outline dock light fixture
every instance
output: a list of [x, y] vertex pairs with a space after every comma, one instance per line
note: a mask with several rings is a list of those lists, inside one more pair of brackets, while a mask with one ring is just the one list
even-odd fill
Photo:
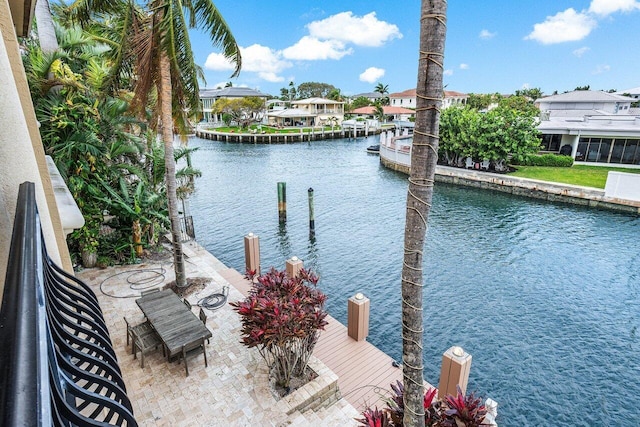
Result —
[[355, 299], [358, 300], [363, 300], [364, 298], [364, 294], [360, 292], [359, 292], [355, 294]]
[[464, 355], [464, 351], [462, 347], [458, 346], [454, 346], [451, 351], [453, 354], [454, 355], [458, 357], [462, 357]]

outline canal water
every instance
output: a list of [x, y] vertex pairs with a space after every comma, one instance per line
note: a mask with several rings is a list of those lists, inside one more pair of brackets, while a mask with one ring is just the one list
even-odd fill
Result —
[[[569, 425], [574, 426], [616, 426], [637, 425], [640, 407], [640, 217], [539, 201], [475, 189], [436, 184], [425, 258], [425, 379], [437, 386], [442, 352], [457, 344], [474, 356], [468, 390], [499, 402], [499, 424], [507, 426]], [[401, 361], [400, 312], [400, 288], [407, 177], [381, 167], [377, 156], [365, 153], [366, 147], [376, 142], [376, 137], [281, 145], [232, 144], [192, 138], [190, 146], [200, 148], [193, 156], [193, 164], [203, 172], [191, 204], [198, 241], [223, 262], [243, 272], [244, 268], [243, 236], [252, 231], [260, 237], [262, 268], [284, 267], [284, 260], [295, 255], [320, 275], [319, 287], [329, 296], [327, 306], [331, 315], [346, 324], [347, 299], [358, 291], [371, 298], [370, 341], [397, 360]], [[285, 227], [278, 226], [277, 182], [286, 182], [288, 216]], [[316, 238], [308, 238], [308, 188], [314, 189]]]

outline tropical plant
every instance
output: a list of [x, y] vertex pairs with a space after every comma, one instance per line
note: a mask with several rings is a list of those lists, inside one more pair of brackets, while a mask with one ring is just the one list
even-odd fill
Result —
[[371, 101], [367, 98], [363, 96], [360, 96], [355, 99], [351, 102], [349, 106], [352, 110], [355, 109], [371, 105]]
[[[442, 400], [436, 399], [437, 389], [431, 388], [424, 393], [422, 401], [424, 412], [424, 426], [429, 427], [478, 427], [491, 425], [484, 423], [487, 411], [480, 398], [478, 398], [472, 393], [466, 397], [457, 385], [457, 394], [445, 396]], [[405, 389], [401, 381], [397, 381], [395, 385], [391, 383], [392, 395], [386, 402], [386, 408], [382, 410], [367, 408], [362, 414], [363, 418], [355, 420], [366, 426], [380, 426], [399, 427], [405, 425]]]
[[404, 254], [401, 278], [402, 302], [403, 377], [405, 386], [404, 401], [405, 413], [404, 426], [424, 426], [423, 387], [423, 279], [422, 272], [426, 230], [433, 193], [434, 178], [438, 155], [438, 144], [439, 118], [443, 95], [443, 79], [444, 47], [446, 35], [446, 16], [447, 4], [446, 0], [422, 0], [420, 13], [421, 21], [417, 89], [416, 117], [407, 199], [404, 243]]
[[378, 83], [374, 89], [374, 92], [379, 93], [381, 96], [380, 100], [380, 104], [385, 105], [389, 105], [389, 99], [388, 94], [389, 96], [388, 86], [381, 83]]
[[367, 408], [362, 414], [363, 418], [359, 419], [355, 419], [362, 425], [368, 427], [389, 427], [393, 425], [389, 418], [388, 412], [374, 408]]
[[[396, 384], [391, 384], [393, 394], [387, 402], [387, 410], [394, 426], [402, 426], [404, 417], [404, 386], [401, 381], [397, 381]], [[431, 388], [424, 393], [423, 404], [425, 419], [425, 426], [435, 426], [440, 419], [440, 403], [435, 398], [437, 394], [437, 389]]]
[[488, 425], [484, 423], [487, 411], [480, 398], [478, 398], [472, 393], [466, 396], [462, 392], [459, 386], [457, 386], [457, 396], [448, 395], [445, 399], [445, 405], [448, 407], [444, 409], [440, 423], [441, 427], [479, 427]]
[[170, 221], [176, 282], [178, 286], [187, 286], [178, 213], [177, 185], [175, 175], [174, 144], [174, 130], [185, 139], [190, 126], [188, 118], [196, 115], [199, 108], [198, 78], [202, 76], [201, 70], [195, 64], [188, 33], [188, 29], [198, 27], [205, 30], [215, 46], [221, 47], [225, 57], [236, 65], [232, 77], [238, 76], [241, 66], [241, 57], [239, 48], [230, 30], [215, 5], [209, 0], [196, 0], [189, 2], [174, 0], [151, 0], [141, 3], [125, 0], [116, 1], [100, 0], [77, 0], [70, 6], [69, 13], [83, 25], [88, 26], [95, 20], [104, 20], [103, 16], [121, 17], [115, 21], [128, 23], [117, 27], [119, 31], [116, 42], [119, 48], [116, 52], [111, 81], [115, 81], [128, 73], [136, 74], [134, 89], [133, 108], [145, 118], [148, 108], [154, 112], [150, 127], [161, 130], [161, 138], [165, 147], [166, 189], [168, 210]]
[[276, 384], [287, 389], [292, 377], [300, 376], [304, 373], [320, 332], [327, 323], [325, 319], [327, 312], [323, 309], [327, 297], [316, 288], [318, 276], [302, 268], [296, 277], [289, 277], [285, 272], [273, 269], [257, 278], [257, 282], [253, 281], [254, 272], [248, 272], [248, 276], [254, 284], [245, 300], [231, 304], [241, 317], [242, 327], [241, 331], [242, 341], [249, 348], [256, 347], [268, 366]]
[[471, 155], [471, 147], [473, 146], [476, 135], [477, 124], [481, 117], [476, 110], [459, 106], [452, 106], [443, 111], [440, 117], [439, 137], [440, 135], [439, 156], [441, 161], [449, 166], [463, 167], [465, 158]]
[[260, 123], [264, 117], [265, 107], [264, 101], [258, 97], [245, 97], [232, 99], [224, 98], [217, 100], [213, 106], [213, 112], [218, 113], [222, 113], [223, 117], [226, 115], [229, 122], [235, 121], [241, 129], [245, 129], [254, 123]]
[[386, 122], [386, 116], [384, 112], [384, 108], [382, 104], [378, 103], [377, 103], [375, 104], [374, 105], [374, 116], [379, 122], [384, 123]]

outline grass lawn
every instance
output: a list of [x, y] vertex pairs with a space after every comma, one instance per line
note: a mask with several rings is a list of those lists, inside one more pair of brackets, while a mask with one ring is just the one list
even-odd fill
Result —
[[570, 168], [558, 167], [520, 166], [516, 166], [517, 170], [509, 175], [526, 178], [536, 179], [544, 181], [556, 182], [589, 187], [604, 189], [606, 182], [608, 171], [617, 171], [631, 173], [640, 173], [640, 169], [635, 169], [614, 167], [575, 165]]

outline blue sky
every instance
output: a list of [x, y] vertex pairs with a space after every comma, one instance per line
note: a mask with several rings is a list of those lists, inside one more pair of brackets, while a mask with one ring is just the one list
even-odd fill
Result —
[[[638, 24], [640, 20], [640, 0], [487, 0], [483, 1], [455, 0], [448, 3], [444, 82], [447, 89], [467, 93], [511, 93], [522, 88], [540, 88], [546, 94], [571, 90], [578, 86], [590, 85], [591, 89], [624, 90], [640, 86], [640, 54], [638, 50]], [[239, 78], [229, 79], [231, 67], [202, 33], [192, 31], [191, 39], [196, 61], [205, 71], [207, 87], [215, 87], [229, 81], [235, 86], [250, 87], [275, 96], [292, 81], [296, 84], [313, 81], [332, 84], [346, 95], [372, 91], [378, 81], [388, 86], [391, 93], [415, 87], [417, 78], [420, 0], [325, 1], [321, 2], [245, 0], [213, 0], [242, 48], [243, 68]]]

